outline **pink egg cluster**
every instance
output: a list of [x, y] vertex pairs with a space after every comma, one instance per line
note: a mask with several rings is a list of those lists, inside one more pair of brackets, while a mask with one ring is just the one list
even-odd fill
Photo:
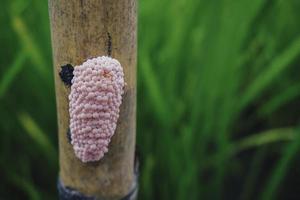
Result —
[[119, 108], [121, 104], [124, 85], [124, 75], [123, 70], [119, 62], [115, 59], [103, 56], [87, 60], [82, 65], [74, 67], [74, 76], [72, 80], [71, 92], [69, 96], [70, 129], [71, 133], [71, 142], [76, 156], [83, 162], [97, 161], [101, 159], [108, 150], [108, 146], [115, 131], [119, 114]]

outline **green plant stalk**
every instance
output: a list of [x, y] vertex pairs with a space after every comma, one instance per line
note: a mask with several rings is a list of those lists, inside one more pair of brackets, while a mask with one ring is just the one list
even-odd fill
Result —
[[264, 190], [260, 198], [262, 200], [273, 200], [276, 196], [278, 189], [278, 188], [284, 177], [288, 169], [300, 148], [300, 137], [299, 130], [297, 130], [296, 135], [296, 136], [293, 142], [286, 146], [281, 158], [278, 161], [274, 169], [273, 169], [267, 182]]

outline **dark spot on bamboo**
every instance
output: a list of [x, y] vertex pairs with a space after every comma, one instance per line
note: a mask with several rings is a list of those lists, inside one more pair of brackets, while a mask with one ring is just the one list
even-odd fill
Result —
[[111, 56], [112, 48], [112, 40], [111, 36], [109, 32], [107, 32], [108, 39], [107, 50], [108, 56]]
[[73, 78], [74, 75], [73, 74], [74, 69], [72, 65], [71, 64], [68, 64], [61, 66], [61, 72], [60, 70], [59, 75], [61, 79], [64, 83], [65, 85], [70, 86], [71, 86], [72, 82], [71, 82]]
[[71, 143], [72, 140], [71, 135], [70, 129], [68, 129], [67, 132], [67, 138], [69, 143]]

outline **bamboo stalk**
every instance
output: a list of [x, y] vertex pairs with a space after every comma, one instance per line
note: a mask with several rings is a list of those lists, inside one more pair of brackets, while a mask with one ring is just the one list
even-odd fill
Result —
[[[96, 197], [100, 199], [119, 199], [125, 196], [131, 191], [135, 184], [134, 163], [135, 139], [136, 101], [136, 0], [90, 0], [86, 1], [82, 0], [49, 0], [49, 8], [51, 28], [56, 95], [58, 119], [59, 148], [60, 166], [60, 178], [63, 184], [68, 187], [77, 190], [83, 194]], [[120, 62], [124, 69], [126, 85], [120, 110], [120, 115], [116, 131], [109, 146], [109, 152], [98, 162], [85, 164], [75, 157], [73, 149], [67, 138], [67, 132], [69, 128], [68, 96], [70, 92], [70, 88], [63, 83], [59, 76], [61, 66], [69, 63], [75, 66], [80, 64], [89, 58], [100, 56], [109, 54]]]

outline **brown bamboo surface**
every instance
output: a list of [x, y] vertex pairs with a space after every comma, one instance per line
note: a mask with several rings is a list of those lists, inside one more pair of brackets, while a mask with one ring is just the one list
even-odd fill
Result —
[[[133, 186], [134, 182], [134, 161], [135, 139], [136, 103], [136, 25], [137, 21], [136, 12], [136, 0], [49, 0], [49, 7], [54, 67], [58, 122], [60, 169], [60, 177], [64, 185], [75, 189], [87, 195], [91, 195], [105, 199], [118, 199], [129, 193]], [[85, 164], [75, 157], [71, 144], [67, 141], [67, 133], [69, 126], [68, 97], [71, 88], [63, 84], [59, 76], [61, 66], [69, 63], [75, 66], [80, 64], [88, 58], [100, 56], [109, 54], [120, 62], [124, 69], [126, 86], [120, 111], [120, 115], [116, 131], [109, 146], [109, 152], [98, 162]]]

